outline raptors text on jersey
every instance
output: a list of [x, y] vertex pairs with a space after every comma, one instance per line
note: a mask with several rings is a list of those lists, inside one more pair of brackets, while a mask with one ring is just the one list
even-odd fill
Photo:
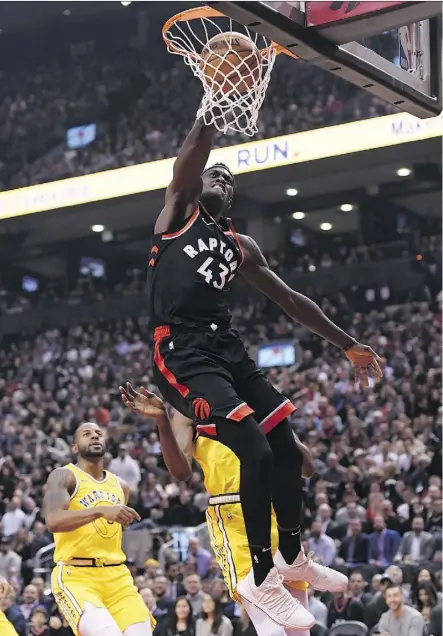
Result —
[[237, 235], [230, 219], [222, 218], [216, 221], [201, 209], [197, 209], [187, 221], [183, 228], [174, 233], [153, 235], [149, 260], [148, 276], [149, 280], [151, 313], [154, 325], [183, 325], [187, 327], [196, 327], [222, 323], [227, 324], [230, 320], [230, 313], [226, 297], [229, 286], [242, 262], [242, 253]]

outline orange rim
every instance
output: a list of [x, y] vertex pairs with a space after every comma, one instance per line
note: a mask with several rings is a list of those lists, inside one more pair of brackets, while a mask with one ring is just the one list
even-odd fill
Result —
[[[184, 57], [190, 57], [197, 60], [200, 60], [200, 55], [190, 52], [186, 52], [175, 44], [168, 36], [168, 32], [173, 25], [178, 22], [185, 22], [196, 19], [203, 18], [222, 17], [226, 18], [225, 14], [209, 6], [202, 6], [189, 9], [174, 15], [165, 22], [162, 28], [162, 37], [167, 47], [170, 51], [181, 55]], [[271, 41], [271, 45], [260, 50], [260, 54], [264, 57], [268, 56], [271, 50], [275, 51], [276, 55], [284, 54], [295, 59], [299, 59], [296, 55], [275, 42]]]

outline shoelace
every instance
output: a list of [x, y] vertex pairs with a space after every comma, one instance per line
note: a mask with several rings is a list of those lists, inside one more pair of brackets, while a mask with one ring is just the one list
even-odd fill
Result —
[[323, 578], [327, 578], [327, 574], [325, 566], [312, 560], [315, 555], [312, 551], [307, 554], [305, 563], [303, 565], [309, 568], [314, 572], [316, 580]]
[[263, 593], [259, 596], [259, 601], [266, 605], [271, 610], [284, 620], [288, 620], [291, 616], [294, 610], [299, 608], [300, 602], [291, 595], [283, 586], [284, 577], [277, 574], [267, 578], [258, 589]]

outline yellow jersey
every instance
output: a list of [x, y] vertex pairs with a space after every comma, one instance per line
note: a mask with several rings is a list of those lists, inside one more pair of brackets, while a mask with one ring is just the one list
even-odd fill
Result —
[[239, 493], [240, 483], [240, 462], [236, 455], [226, 446], [214, 439], [198, 436], [195, 442], [193, 455], [203, 471], [205, 487], [210, 496]]
[[8, 620], [3, 612], [0, 609], [0, 632], [1, 636], [17, 636], [17, 633], [15, 629], [12, 624]]
[[[122, 563], [127, 559], [122, 549], [122, 526], [118, 523], [99, 518], [73, 531], [61, 533], [54, 533], [55, 550], [54, 559], [55, 563], [63, 563], [75, 558], [88, 558], [101, 559], [106, 563]], [[117, 477], [109, 471], [105, 471], [105, 477], [101, 480], [95, 479], [75, 465], [71, 463], [64, 467], [72, 472], [76, 481], [76, 486], [70, 501], [69, 510], [82, 510], [102, 506], [125, 505], [125, 496], [121, 485]]]

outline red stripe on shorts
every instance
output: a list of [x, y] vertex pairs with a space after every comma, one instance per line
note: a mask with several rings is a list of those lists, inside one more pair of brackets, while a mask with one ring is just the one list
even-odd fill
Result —
[[247, 416], [255, 412], [249, 406], [249, 405], [244, 402], [232, 410], [225, 418], [239, 422]]
[[180, 384], [174, 374], [167, 368], [163, 357], [160, 352], [160, 341], [156, 341], [154, 345], [154, 361], [157, 367], [162, 374], [171, 386], [173, 386], [182, 396], [182, 397], [186, 398], [190, 391], [188, 387], [182, 384]]
[[284, 419], [296, 410], [296, 407], [287, 399], [273, 411], [265, 418], [259, 424], [261, 428], [265, 435], [267, 434], [274, 428]]

